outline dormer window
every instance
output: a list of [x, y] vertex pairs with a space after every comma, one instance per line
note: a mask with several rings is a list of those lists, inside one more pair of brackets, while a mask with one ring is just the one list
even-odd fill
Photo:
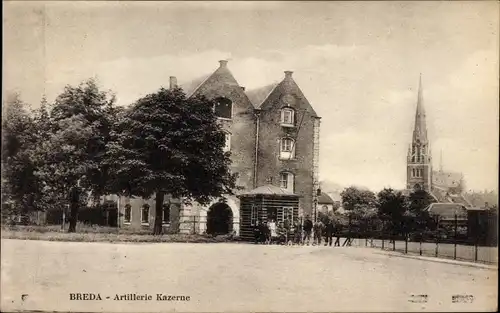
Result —
[[215, 114], [218, 118], [225, 119], [232, 119], [232, 101], [229, 99], [224, 97], [220, 97], [215, 99], [215, 103], [214, 110]]
[[287, 107], [281, 110], [281, 125], [284, 126], [289, 127], [293, 127], [295, 123], [294, 115], [295, 111], [291, 108]]
[[293, 139], [289, 138], [282, 138], [280, 141], [280, 159], [293, 159], [295, 156], [295, 143]]

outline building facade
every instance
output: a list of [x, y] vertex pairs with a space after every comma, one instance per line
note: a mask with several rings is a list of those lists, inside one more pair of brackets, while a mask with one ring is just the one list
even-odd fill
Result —
[[[166, 197], [164, 216], [166, 229], [171, 232], [220, 234], [231, 233], [239, 235], [240, 223], [240, 202], [238, 195], [265, 185], [273, 185], [291, 192], [299, 196], [299, 215], [312, 215], [318, 187], [319, 135], [320, 119], [292, 77], [292, 71], [286, 71], [282, 82], [247, 92], [237, 81], [229, 70], [227, 61], [221, 60], [217, 69], [209, 75], [180, 86], [189, 97], [199, 95], [216, 100], [217, 104], [214, 109], [223, 129], [226, 133], [226, 150], [231, 152], [231, 171], [238, 174], [236, 185], [242, 188], [235, 191], [235, 195], [225, 195], [219, 199], [215, 199], [208, 205], [203, 206], [196, 203], [188, 205], [177, 199]], [[119, 198], [120, 226], [127, 227], [154, 227], [154, 200]], [[176, 77], [170, 77], [170, 88], [178, 87]]]

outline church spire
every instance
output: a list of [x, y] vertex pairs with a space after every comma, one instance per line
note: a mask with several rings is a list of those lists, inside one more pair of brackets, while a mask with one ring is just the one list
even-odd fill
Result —
[[422, 142], [427, 142], [427, 133], [426, 120], [426, 116], [423, 104], [423, 100], [422, 79], [421, 75], [420, 73], [419, 84], [418, 95], [416, 113], [415, 118], [415, 122], [413, 134], [413, 141], [419, 140]]

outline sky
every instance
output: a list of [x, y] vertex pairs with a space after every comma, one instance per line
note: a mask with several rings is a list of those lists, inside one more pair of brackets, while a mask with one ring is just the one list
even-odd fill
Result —
[[283, 79], [285, 70], [294, 70], [293, 77], [322, 119], [320, 141], [320, 179], [346, 186], [353, 185], [364, 186], [375, 191], [385, 187], [406, 188], [406, 157], [414, 122], [419, 75], [422, 74], [423, 94], [434, 167], [438, 169], [441, 150], [444, 170], [464, 173], [467, 188], [475, 190], [498, 189], [499, 3], [495, 1], [419, 2], [213, 2], [3, 2], [3, 92], [18, 91], [24, 100], [36, 107], [44, 93], [51, 102], [67, 84], [75, 85], [90, 77], [97, 78], [101, 87], [115, 92], [119, 105], [127, 105], [146, 94], [168, 86], [169, 76], [176, 76], [180, 84], [213, 72], [218, 66], [218, 60], [227, 58], [229, 68], [241, 86], [252, 89]]

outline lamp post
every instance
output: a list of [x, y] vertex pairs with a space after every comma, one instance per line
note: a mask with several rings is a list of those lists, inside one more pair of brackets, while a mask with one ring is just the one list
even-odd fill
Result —
[[316, 224], [317, 220], [317, 212], [318, 198], [321, 194], [321, 190], [319, 187], [316, 191], [316, 196], [313, 202], [314, 202], [314, 221]]

